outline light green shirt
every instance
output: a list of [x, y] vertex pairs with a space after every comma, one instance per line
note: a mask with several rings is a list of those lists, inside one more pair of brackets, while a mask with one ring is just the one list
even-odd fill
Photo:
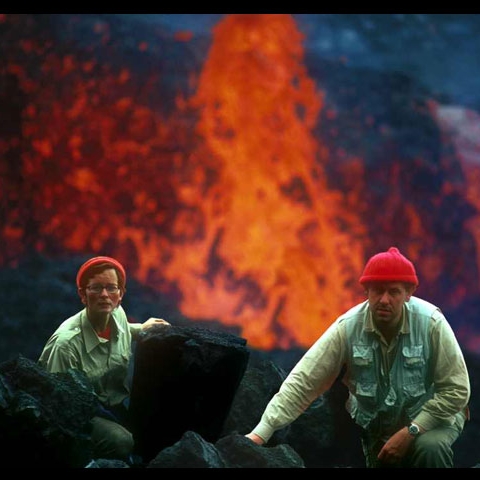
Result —
[[100, 337], [96, 333], [87, 317], [86, 308], [66, 320], [60, 325], [47, 342], [38, 360], [39, 364], [51, 373], [64, 372], [71, 368], [77, 369], [84, 372], [91, 382], [96, 393], [103, 404], [107, 406], [120, 404], [129, 394], [129, 387], [127, 381], [128, 366], [132, 351], [131, 347], [132, 339], [136, 339], [141, 329], [141, 324], [128, 322], [124, 309], [120, 305], [112, 314], [113, 318], [110, 341]]
[[[292, 370], [281, 386], [278, 393], [271, 399], [253, 432], [267, 442], [275, 431], [285, 427], [298, 418], [309, 406], [312, 402], [329, 389], [338, 376], [343, 365], [347, 365], [346, 379], [350, 373], [348, 366], [348, 357], [345, 324], [340, 316], [304, 355]], [[440, 310], [436, 310], [431, 317], [430, 335], [435, 392], [433, 397], [425, 403], [414, 421], [427, 430], [446, 423], [451, 424], [455, 415], [466, 408], [470, 395], [470, 382], [463, 355], [453, 331]], [[397, 339], [392, 340], [389, 346], [374, 325], [368, 308], [366, 311], [365, 328], [373, 330], [381, 337], [383, 368], [388, 370], [397, 351], [396, 347]], [[408, 320], [404, 314], [399, 334], [408, 334], [410, 330]]]

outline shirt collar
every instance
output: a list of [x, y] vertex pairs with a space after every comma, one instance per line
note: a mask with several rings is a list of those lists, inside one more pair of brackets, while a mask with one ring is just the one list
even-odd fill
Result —
[[[88, 319], [86, 307], [81, 312], [80, 318], [82, 330], [84, 336], [85, 346], [88, 354], [96, 347], [101, 343], [104, 343], [104, 340], [101, 340], [97, 335], [92, 325]], [[119, 324], [117, 317], [119, 316], [118, 309], [115, 309], [112, 314], [112, 319], [116, 327], [111, 329], [111, 337], [112, 341], [117, 335], [117, 331], [118, 332], [124, 333], [124, 329], [120, 322]]]

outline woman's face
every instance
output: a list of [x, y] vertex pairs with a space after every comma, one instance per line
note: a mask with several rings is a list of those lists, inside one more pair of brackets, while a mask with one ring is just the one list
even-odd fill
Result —
[[114, 268], [107, 268], [102, 272], [95, 275], [88, 279], [87, 284], [85, 288], [79, 289], [79, 293], [82, 301], [86, 306], [90, 316], [110, 315], [120, 303], [124, 293], [123, 289], [119, 286], [117, 273]]

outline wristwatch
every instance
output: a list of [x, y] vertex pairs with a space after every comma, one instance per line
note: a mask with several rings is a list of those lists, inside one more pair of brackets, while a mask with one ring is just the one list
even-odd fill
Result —
[[408, 427], [408, 432], [411, 436], [415, 437], [419, 435], [420, 433], [420, 429], [418, 425], [414, 423], [410, 423], [410, 424]]

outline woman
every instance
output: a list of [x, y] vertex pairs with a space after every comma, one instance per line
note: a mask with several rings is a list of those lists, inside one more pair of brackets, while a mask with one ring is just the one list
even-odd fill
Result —
[[76, 279], [78, 293], [85, 308], [63, 322], [48, 340], [39, 359], [39, 364], [51, 373], [64, 372], [71, 368], [84, 372], [91, 382], [102, 407], [98, 415], [93, 418], [91, 435], [94, 457], [120, 459], [129, 461], [133, 450], [134, 442], [132, 434], [127, 428], [127, 406], [130, 392], [127, 378], [129, 362], [132, 352], [131, 344], [138, 336], [141, 331], [153, 325], [162, 324], [170, 325], [165, 320], [152, 317], [143, 323], [129, 323], [121, 302], [126, 290], [126, 273], [122, 264], [112, 257], [98, 256], [87, 260], [79, 269]]

